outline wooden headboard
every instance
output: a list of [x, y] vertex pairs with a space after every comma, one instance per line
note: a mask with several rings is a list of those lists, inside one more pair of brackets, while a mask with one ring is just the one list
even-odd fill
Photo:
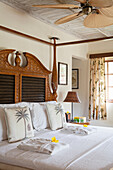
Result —
[[[45, 68], [45, 67], [36, 57], [29, 53], [25, 52], [23, 54], [25, 57], [27, 61], [27, 62], [26, 66], [22, 67], [20, 65], [21, 61], [19, 55], [20, 57], [20, 53], [12, 49], [8, 49], [4, 50], [1, 50], [0, 53], [0, 103], [15, 103], [23, 101], [33, 102], [37, 102], [48, 101], [56, 100], [56, 98], [55, 94], [51, 92], [50, 87], [50, 76], [49, 76], [52, 72]], [[9, 63], [8, 58], [9, 55], [15, 53], [15, 61], [16, 65], [14, 66]]]

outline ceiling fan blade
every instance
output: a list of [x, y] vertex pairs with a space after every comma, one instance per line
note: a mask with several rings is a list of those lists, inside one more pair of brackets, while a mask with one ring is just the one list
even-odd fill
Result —
[[112, 0], [89, 0], [89, 3], [93, 6], [103, 8], [109, 7], [113, 5], [113, 4]]
[[60, 19], [55, 22], [56, 25], [62, 24], [68, 22], [77, 18], [85, 14], [83, 12], [82, 14], [82, 10], [81, 12], [77, 13], [70, 15], [67, 16]]
[[81, 3], [86, 3], [86, 0], [74, 0], [77, 1]]
[[89, 28], [99, 28], [108, 26], [113, 24], [113, 19], [105, 16], [106, 15], [102, 15], [100, 12], [99, 14], [95, 13], [91, 13], [85, 18], [84, 22], [84, 26], [88, 27]]
[[100, 8], [99, 11], [104, 15], [108, 17], [113, 17], [113, 5], [112, 7], [106, 8]]
[[56, 4], [52, 5], [31, 5], [34, 7], [46, 8], [50, 8], [63, 9], [77, 9], [82, 8], [80, 6], [72, 4]]

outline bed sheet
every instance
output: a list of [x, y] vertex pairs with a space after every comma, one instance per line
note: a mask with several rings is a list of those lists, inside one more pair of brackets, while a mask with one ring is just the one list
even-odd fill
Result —
[[[109, 170], [112, 166], [113, 168], [113, 128], [97, 127], [93, 127], [96, 128], [96, 132], [89, 135], [82, 136], [66, 132], [67, 131], [61, 130], [52, 131], [48, 129], [47, 129], [39, 131], [35, 131], [35, 137], [33, 138], [43, 138], [50, 139], [54, 136], [61, 142], [69, 144], [69, 148], [64, 150], [56, 154], [51, 156], [46, 154], [38, 153], [27, 151], [20, 150], [16, 147], [18, 146], [20, 142], [14, 143], [10, 143], [10, 144], [6, 141], [0, 142], [0, 162], [14, 165], [32, 169], [37, 170], [84, 170]], [[72, 126], [76, 126], [78, 125], [74, 125]]]

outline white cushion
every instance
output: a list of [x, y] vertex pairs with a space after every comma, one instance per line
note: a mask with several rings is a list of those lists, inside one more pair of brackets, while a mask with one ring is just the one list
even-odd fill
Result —
[[33, 127], [37, 130], [39, 130], [44, 129], [50, 127], [49, 124], [47, 113], [46, 104], [49, 103], [56, 103], [56, 101], [48, 101], [50, 102], [46, 102], [34, 103], [33, 106], [32, 112], [31, 116], [32, 114], [32, 119]]
[[46, 105], [40, 104], [39, 103], [35, 103], [33, 106], [32, 119], [33, 123], [33, 127], [37, 130], [45, 129], [45, 128], [49, 127], [49, 124], [47, 116]]
[[20, 106], [20, 107], [29, 106], [29, 102], [18, 102], [20, 103], [8, 104], [0, 104], [0, 107], [7, 108], [12, 108]]
[[9, 142], [14, 142], [18, 141], [27, 137], [32, 137], [34, 136], [33, 129], [31, 121], [31, 117], [29, 108], [27, 107], [19, 107], [17, 108], [5, 108], [5, 111], [6, 115], [5, 113], [6, 118], [7, 130], [8, 138]]
[[5, 113], [3, 108], [1, 106], [0, 109], [0, 141], [8, 139], [7, 138], [7, 129], [5, 119]]
[[51, 129], [54, 130], [64, 127], [66, 123], [65, 115], [62, 104], [58, 103], [54, 104], [48, 104], [46, 105], [47, 109], [47, 113], [50, 126]]
[[0, 141], [5, 140], [8, 138], [7, 135], [7, 129], [5, 119], [5, 112], [4, 108], [12, 108], [20, 106], [20, 107], [29, 106], [30, 108], [31, 109], [32, 109], [32, 105], [27, 102], [19, 102], [21, 103], [11, 104], [0, 104]]

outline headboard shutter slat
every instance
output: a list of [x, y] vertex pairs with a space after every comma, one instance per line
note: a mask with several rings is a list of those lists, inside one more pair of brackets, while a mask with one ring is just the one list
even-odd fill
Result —
[[6, 103], [8, 104], [16, 102], [15, 101], [15, 76], [14, 75], [10, 75], [0, 74], [0, 102], [1, 104]]
[[26, 76], [22, 76], [22, 101], [35, 102], [44, 102], [45, 100], [45, 78], [31, 77]]

